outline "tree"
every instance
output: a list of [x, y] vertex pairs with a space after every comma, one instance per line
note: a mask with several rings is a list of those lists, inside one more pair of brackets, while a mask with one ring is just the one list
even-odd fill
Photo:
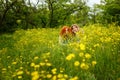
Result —
[[97, 9], [98, 8], [102, 11], [98, 12], [102, 15], [98, 15], [101, 16], [98, 18], [101, 18], [99, 22], [106, 23], [110, 23], [114, 22], [119, 25], [120, 25], [120, 1], [118, 0], [102, 0], [100, 5], [97, 5]]

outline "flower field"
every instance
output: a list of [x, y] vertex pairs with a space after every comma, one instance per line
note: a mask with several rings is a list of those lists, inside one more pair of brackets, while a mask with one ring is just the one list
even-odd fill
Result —
[[85, 26], [83, 27], [84, 33], [81, 33], [81, 31], [77, 33], [77, 40], [61, 45], [58, 40], [59, 36], [59, 33], [60, 29], [52, 29], [48, 28], [44, 29], [37, 29], [21, 30], [17, 30], [15, 33], [11, 34], [6, 34], [0, 35], [0, 80], [120, 80], [120, 27], [112, 25], [110, 25], [107, 27], [101, 26], [103, 25], [99, 25], [95, 24], [97, 25], [93, 25]]

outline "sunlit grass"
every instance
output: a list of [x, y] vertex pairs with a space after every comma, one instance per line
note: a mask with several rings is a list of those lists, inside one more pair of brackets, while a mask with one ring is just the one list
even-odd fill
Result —
[[115, 26], [111, 25], [107, 28], [103, 26], [99, 25], [90, 25], [83, 28], [84, 32], [84, 33], [81, 32], [77, 33], [77, 39], [74, 40], [67, 44], [62, 45], [58, 43], [58, 41], [59, 33], [60, 29], [52, 29], [48, 28], [44, 29], [39, 29], [19, 30], [17, 31], [13, 34], [5, 34], [0, 36], [0, 79], [3, 80], [20, 80], [18, 79], [27, 80], [102, 80], [115, 80], [120, 79], [120, 45], [120, 27]]

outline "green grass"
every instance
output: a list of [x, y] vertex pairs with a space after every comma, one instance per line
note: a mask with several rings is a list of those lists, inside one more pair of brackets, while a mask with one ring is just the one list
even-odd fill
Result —
[[12, 34], [4, 34], [0, 36], [0, 80], [52, 80], [102, 80], [119, 80], [120, 78], [120, 31], [120, 27], [115, 26], [111, 25], [107, 28], [103, 26], [99, 25], [90, 25], [83, 28], [81, 28], [85, 31], [83, 35], [80, 31], [77, 35], [79, 39], [79, 41], [74, 41], [64, 45], [60, 45], [58, 42], [59, 34], [60, 29], [52, 29], [48, 28], [44, 29], [35, 29], [23, 30], [19, 30]]

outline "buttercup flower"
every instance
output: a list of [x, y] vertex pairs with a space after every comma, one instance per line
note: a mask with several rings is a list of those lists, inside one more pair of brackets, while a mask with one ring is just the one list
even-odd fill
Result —
[[74, 64], [74, 66], [79, 66], [80, 62], [79, 64], [79, 61], [75, 61]]
[[92, 61], [92, 64], [93, 66], [97, 64], [97, 62], [96, 61]]
[[87, 70], [89, 67], [87, 64], [83, 63], [81, 63], [80, 67], [82, 68], [80, 69], [84, 69]]
[[83, 50], [85, 50], [85, 45], [81, 43], [80, 45], [80, 49]]
[[86, 53], [85, 56], [87, 59], [91, 58], [91, 55], [88, 53]]
[[75, 57], [75, 54], [71, 53], [73, 54], [70, 54], [66, 57], [66, 61], [67, 59], [68, 61]]

